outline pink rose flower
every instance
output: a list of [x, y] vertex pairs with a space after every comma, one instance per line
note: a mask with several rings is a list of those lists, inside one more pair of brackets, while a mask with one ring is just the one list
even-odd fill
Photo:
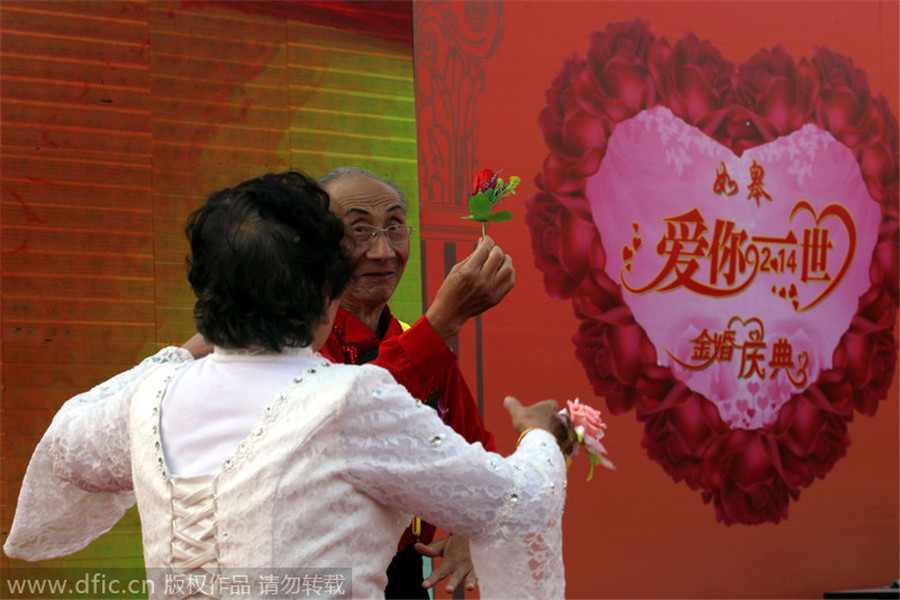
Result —
[[581, 402], [577, 399], [567, 401], [567, 409], [562, 410], [569, 418], [572, 426], [584, 439], [584, 444], [587, 450], [596, 454], [602, 454], [605, 450], [600, 441], [605, 435], [606, 425], [602, 419], [599, 411]]
[[[616, 468], [606, 456], [606, 449], [600, 441], [605, 435], [606, 425], [602, 419], [599, 411], [587, 405], [583, 404], [577, 399], [567, 402], [567, 407], [559, 411], [560, 415], [568, 421], [570, 440], [584, 446], [590, 460], [591, 467], [587, 478], [588, 482], [593, 477], [593, 468], [598, 464], [610, 469]], [[574, 445], [570, 453], [570, 457], [577, 455], [578, 445]]]

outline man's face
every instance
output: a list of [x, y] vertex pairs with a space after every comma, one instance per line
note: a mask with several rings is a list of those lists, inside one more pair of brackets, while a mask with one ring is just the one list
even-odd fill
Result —
[[[354, 313], [356, 308], [365, 311], [380, 310], [387, 304], [402, 277], [410, 252], [410, 241], [392, 242], [380, 231], [375, 237], [362, 242], [354, 242], [351, 254], [354, 272], [354, 277], [344, 292], [341, 303], [349, 312]], [[406, 224], [406, 208], [394, 189], [376, 180], [365, 177], [351, 175], [342, 177], [326, 185], [325, 190], [329, 193], [332, 211], [343, 220], [350, 234], [366, 226], [381, 228]]]

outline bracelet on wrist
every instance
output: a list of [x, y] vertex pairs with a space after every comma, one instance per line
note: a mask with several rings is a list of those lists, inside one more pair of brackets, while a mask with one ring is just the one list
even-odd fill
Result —
[[533, 427], [529, 427], [522, 431], [518, 438], [517, 442], [516, 443], [516, 447], [518, 448], [526, 434], [527, 434], [537, 428]]

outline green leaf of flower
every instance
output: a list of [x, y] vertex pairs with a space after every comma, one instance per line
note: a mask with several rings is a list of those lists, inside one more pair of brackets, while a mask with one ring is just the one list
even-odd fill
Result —
[[511, 212], [507, 210], [503, 210], [489, 215], [486, 220], [490, 222], [503, 222], [511, 220], [513, 216]]
[[469, 208], [472, 218], [476, 220], [483, 221], [487, 220], [491, 212], [493, 203], [489, 197], [483, 193], [478, 193], [470, 198], [469, 203]]

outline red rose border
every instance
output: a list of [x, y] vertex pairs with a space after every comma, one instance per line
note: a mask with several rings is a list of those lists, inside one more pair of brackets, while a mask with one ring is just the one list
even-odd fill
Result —
[[[898, 123], [883, 95], [870, 93], [867, 75], [848, 58], [819, 46], [810, 58], [795, 62], [782, 46], [762, 50], [737, 68], [708, 43], [687, 32], [673, 45], [655, 37], [651, 23], [638, 19], [612, 25], [590, 36], [587, 57], [576, 54], [566, 61], [547, 93], [547, 106], [540, 114], [539, 125], [550, 152], [536, 181], [538, 192], [525, 202], [536, 267], [544, 273], [545, 289], [550, 296], [571, 300], [580, 324], [572, 339], [596, 395], [604, 396], [612, 415], [633, 411], [645, 427], [641, 445], [676, 482], [683, 481], [715, 506], [716, 519], [727, 524], [776, 523], [788, 516], [789, 503], [817, 478], [824, 478], [850, 445], [848, 426], [856, 413], [873, 416], [890, 387], [897, 360], [897, 341], [893, 333], [898, 307], [898, 171]], [[585, 181], [600, 168], [608, 140], [618, 124], [653, 106], [666, 106], [678, 117], [738, 153], [814, 123], [852, 150], [871, 197], [881, 208], [880, 230], [870, 265], [871, 287], [860, 299], [857, 311], [835, 350], [832, 368], [782, 406], [774, 423], [754, 430], [729, 428], [712, 402], [681, 383], [668, 367], [657, 366], [655, 348], [625, 302], [620, 287], [604, 272], [606, 255], [585, 192]]]

